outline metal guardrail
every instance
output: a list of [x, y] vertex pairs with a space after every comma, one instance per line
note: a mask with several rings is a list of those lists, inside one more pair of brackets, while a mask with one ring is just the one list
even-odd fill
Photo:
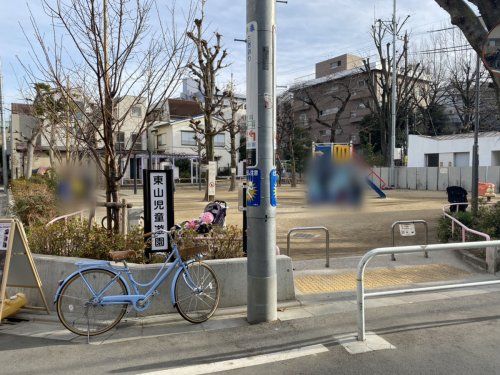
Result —
[[329, 267], [330, 265], [330, 249], [329, 245], [330, 239], [330, 234], [329, 230], [325, 227], [321, 226], [316, 226], [318, 227], [299, 227], [293, 228], [288, 232], [287, 237], [287, 256], [290, 256], [290, 250], [291, 234], [295, 232], [304, 231], [316, 231], [321, 230], [325, 232], [325, 244], [326, 260], [325, 267]]
[[[395, 230], [396, 225], [403, 224], [423, 224], [425, 228], [425, 245], [428, 245], [428, 225], [426, 221], [424, 220], [408, 220], [404, 221], [397, 221], [393, 223], [391, 227], [392, 235], [392, 245], [394, 248], [395, 244], [395, 233], [394, 228]], [[391, 254], [391, 261], [396, 261], [395, 254]], [[429, 258], [428, 252], [426, 250], [423, 255], [427, 258]]]
[[500, 248], [500, 240], [494, 241], [485, 241], [461, 243], [422, 245], [376, 248], [366, 253], [359, 262], [357, 270], [357, 299], [358, 315], [357, 319], [358, 331], [357, 341], [365, 341], [365, 299], [369, 297], [384, 296], [431, 291], [471, 287], [498, 284], [500, 284], [500, 280], [493, 280], [476, 282], [452, 284], [417, 288], [393, 290], [365, 293], [364, 286], [364, 275], [365, 269], [369, 261], [374, 257], [378, 255], [388, 255], [394, 253], [402, 254], [405, 253], [414, 253], [424, 251], [463, 250], [468, 249], [495, 248]]

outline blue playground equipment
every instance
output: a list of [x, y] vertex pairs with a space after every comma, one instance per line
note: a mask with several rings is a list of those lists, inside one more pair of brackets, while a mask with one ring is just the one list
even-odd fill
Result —
[[[365, 180], [367, 185], [376, 192], [380, 199], [385, 199], [387, 197], [383, 190], [387, 186], [386, 182], [361, 159], [354, 154], [354, 150], [352, 144], [348, 143], [314, 143], [313, 141], [312, 148], [313, 159], [318, 158], [323, 158], [336, 164], [341, 164], [347, 162], [354, 161], [366, 171]], [[379, 181], [379, 186], [373, 180], [375, 179]]]
[[384, 199], [387, 197], [383, 190], [379, 187], [367, 176], [366, 179], [366, 181], [369, 187], [373, 189], [379, 196], [380, 198]]

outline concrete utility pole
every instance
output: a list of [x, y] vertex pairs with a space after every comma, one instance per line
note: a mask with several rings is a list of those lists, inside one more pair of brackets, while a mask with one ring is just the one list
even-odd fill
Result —
[[392, 96], [391, 99], [391, 131], [390, 154], [390, 179], [389, 183], [391, 187], [395, 185], [395, 156], [396, 138], [397, 100], [397, 70], [396, 47], [397, 30], [396, 7], [396, 0], [393, 0], [392, 36], [393, 34], [392, 45], [393, 49], [392, 58], [392, 68], [391, 91]]
[[8, 194], [8, 176], [7, 153], [7, 145], [5, 125], [4, 118], [4, 113], [3, 90], [3, 76], [1, 62], [0, 65], [0, 124], [2, 128], [2, 164], [3, 180], [4, 192], [6, 195], [7, 203], [9, 199]]
[[478, 135], [480, 123], [480, 113], [479, 109], [480, 103], [480, 72], [481, 58], [479, 54], [477, 54], [476, 67], [476, 78], [475, 82], [476, 86], [475, 91], [475, 111], [474, 136], [474, 140], [472, 154], [472, 192], [471, 190], [472, 198], [472, 210], [473, 216], [476, 216], [478, 211], [478, 185], [479, 181], [478, 176], [479, 161], [478, 148]]
[[276, 266], [275, 189], [276, 176], [275, 165], [275, 76], [275, 0], [247, 0], [247, 158], [248, 166], [247, 173], [251, 198], [247, 199], [248, 240], [247, 275], [248, 288], [247, 303], [247, 318], [250, 323], [256, 323], [277, 320], [277, 289]]

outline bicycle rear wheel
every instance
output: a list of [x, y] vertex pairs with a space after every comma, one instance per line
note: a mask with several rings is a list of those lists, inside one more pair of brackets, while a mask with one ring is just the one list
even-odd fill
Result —
[[94, 300], [94, 296], [89, 288], [87, 284], [99, 295], [104, 288], [108, 287], [102, 296], [127, 295], [127, 289], [123, 281], [110, 271], [101, 269], [90, 269], [75, 275], [65, 283], [57, 300], [57, 313], [60, 321], [67, 329], [76, 334], [85, 336], [87, 335], [94, 336], [107, 332], [120, 322], [127, 310], [127, 304], [103, 305]]
[[200, 262], [195, 262], [188, 265], [187, 271], [185, 269], [177, 279], [175, 286], [175, 306], [181, 316], [188, 321], [192, 323], [201, 323], [209, 319], [214, 313], [218, 306], [220, 295], [220, 290], [218, 281], [215, 273], [207, 264]]

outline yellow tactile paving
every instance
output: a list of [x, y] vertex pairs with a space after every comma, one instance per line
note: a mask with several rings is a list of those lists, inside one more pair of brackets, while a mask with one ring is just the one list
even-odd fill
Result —
[[[365, 270], [365, 288], [379, 288], [391, 286], [404, 285], [422, 282], [430, 282], [446, 280], [463, 278], [471, 274], [461, 269], [442, 264], [433, 264], [431, 265], [405, 266], [392, 269], [387, 268], [379, 269]], [[295, 285], [299, 292], [303, 294], [312, 294], [327, 293], [356, 290], [356, 272], [350, 272], [339, 274], [322, 274], [299, 276], [295, 278]]]

